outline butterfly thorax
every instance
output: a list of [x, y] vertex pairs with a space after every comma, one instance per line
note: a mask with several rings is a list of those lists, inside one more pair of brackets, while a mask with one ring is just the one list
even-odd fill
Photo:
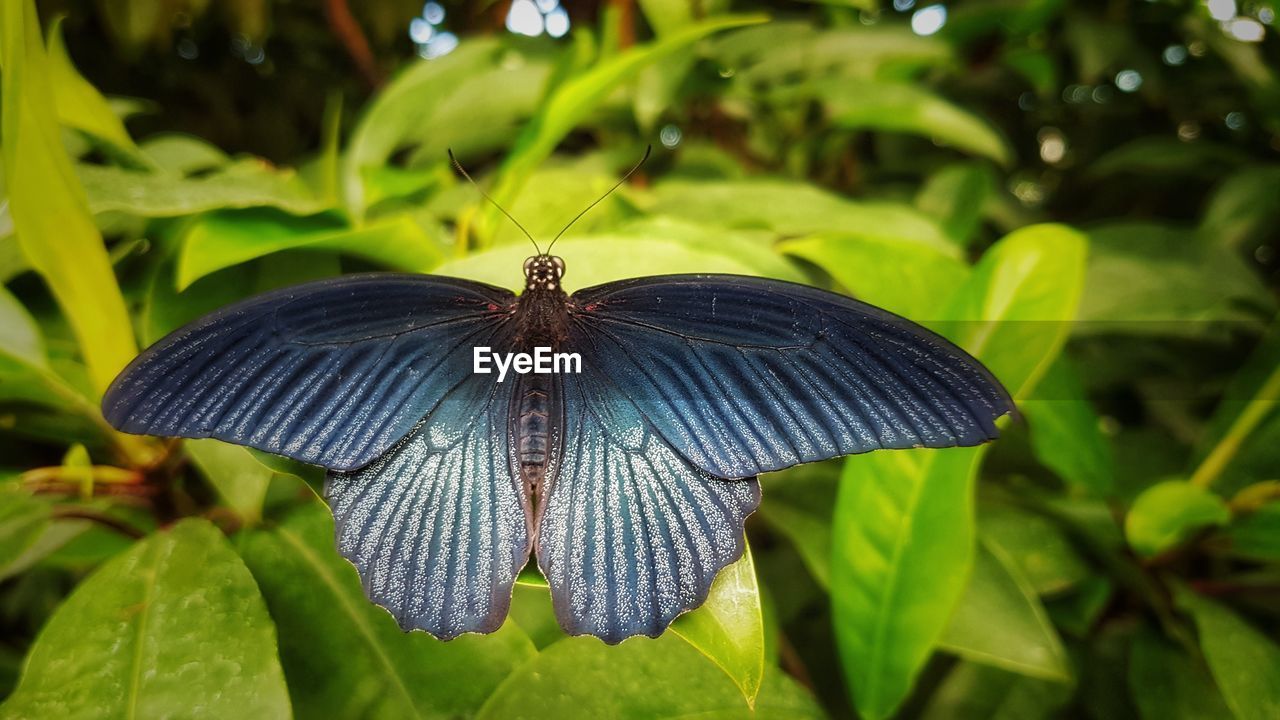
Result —
[[[553, 353], [559, 350], [567, 335], [568, 315], [568, 297], [558, 284], [564, 270], [563, 261], [541, 254], [525, 262], [526, 288], [518, 300], [515, 320], [517, 324], [516, 345], [520, 351], [531, 353], [538, 347], [548, 347]], [[519, 389], [515, 396], [516, 412], [512, 413], [513, 423], [512, 432], [515, 437], [522, 479], [530, 489], [540, 486], [552, 453], [552, 438], [558, 437], [556, 421], [553, 377], [543, 374], [531, 373], [518, 376]]]

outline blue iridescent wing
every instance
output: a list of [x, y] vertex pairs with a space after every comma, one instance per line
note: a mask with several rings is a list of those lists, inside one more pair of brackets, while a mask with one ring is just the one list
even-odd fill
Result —
[[634, 635], [659, 636], [677, 615], [704, 603], [716, 573], [742, 555], [745, 518], [759, 505], [760, 489], [755, 479], [725, 480], [701, 471], [675, 452], [631, 404], [616, 397], [614, 385], [566, 374], [560, 378], [556, 395], [561, 398], [563, 444], [539, 489], [537, 551], [539, 565], [550, 586], [558, 622], [569, 634], [592, 634], [612, 644]]
[[616, 399], [634, 407], [666, 442], [695, 467], [722, 478], [748, 477], [798, 464], [881, 448], [942, 447], [978, 444], [998, 436], [995, 420], [1015, 407], [1007, 392], [979, 362], [942, 337], [891, 313], [839, 295], [796, 284], [741, 276], [679, 275], [625, 280], [582, 290], [570, 297], [570, 328], [565, 347], [582, 354], [582, 381], [608, 384]]
[[252, 298], [214, 313], [172, 333], [144, 352], [117, 378], [103, 399], [103, 413], [113, 426], [130, 433], [198, 438], [213, 437], [338, 470], [356, 470], [386, 452], [436, 406], [445, 392], [471, 374], [471, 346], [505, 320], [514, 297], [509, 291], [478, 283], [443, 277], [381, 273], [347, 276], [305, 284]]
[[491, 632], [500, 627], [507, 613], [516, 576], [528, 559], [532, 533], [531, 507], [509, 436], [509, 413], [517, 382], [495, 383], [492, 375], [474, 375], [448, 391], [429, 415], [385, 456], [353, 473], [329, 472], [324, 492], [335, 516], [338, 550], [358, 568], [368, 598], [391, 611], [404, 629], [423, 629], [444, 640], [466, 632]]

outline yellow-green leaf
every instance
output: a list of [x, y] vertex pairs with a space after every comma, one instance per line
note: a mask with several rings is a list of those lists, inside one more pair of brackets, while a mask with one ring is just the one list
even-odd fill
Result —
[[742, 558], [719, 573], [712, 586], [707, 601], [700, 607], [678, 618], [670, 629], [708, 657], [730, 677], [742, 692], [749, 705], [754, 705], [763, 680], [765, 651], [765, 640], [759, 588], [750, 549], [746, 547]]
[[9, 183], [9, 202], [16, 233], [25, 255], [49, 286], [77, 338], [94, 386], [100, 393], [137, 351], [133, 331], [99, 231], [89, 213], [87, 201], [62, 145], [53, 94], [51, 74], [41, 38], [33, 0], [13, 0], [2, 5], [0, 41], [3, 45], [2, 107], [4, 176], [23, 180]]

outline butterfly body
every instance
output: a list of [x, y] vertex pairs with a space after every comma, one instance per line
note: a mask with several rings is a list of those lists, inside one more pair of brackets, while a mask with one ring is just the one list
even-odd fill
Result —
[[[909, 321], [846, 297], [796, 284], [742, 276], [678, 275], [631, 279], [564, 293], [564, 261], [542, 253], [526, 260], [524, 293], [453, 278], [377, 273], [324, 280], [245, 300], [172, 333], [131, 362], [103, 399], [104, 415], [122, 431], [170, 436], [219, 438], [326, 467], [325, 497], [334, 512], [337, 549], [357, 567], [368, 598], [388, 609], [405, 629], [423, 629], [442, 639], [497, 629], [505, 619], [516, 576], [533, 554], [549, 585], [558, 621], [570, 634], [592, 634], [613, 644], [633, 635], [659, 635], [677, 615], [703, 603], [717, 573], [743, 554], [745, 518], [760, 504], [759, 473], [872, 449], [974, 445], [997, 437], [995, 418], [1014, 409], [1009, 396], [985, 368], [953, 344]], [[471, 360], [481, 346], [508, 355], [547, 349], [581, 356], [575, 372], [480, 373]]]

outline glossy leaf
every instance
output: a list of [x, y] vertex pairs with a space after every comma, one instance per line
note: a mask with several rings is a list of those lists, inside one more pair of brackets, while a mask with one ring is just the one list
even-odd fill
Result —
[[477, 716], [482, 719], [522, 717], [606, 717], [619, 719], [685, 716], [704, 718], [818, 718], [824, 715], [809, 694], [776, 669], [767, 671], [753, 713], [739, 690], [723, 672], [681, 639], [668, 633], [656, 639], [636, 638], [612, 648], [592, 638], [570, 638], [557, 642], [511, 674], [490, 697]]
[[1239, 720], [1262, 720], [1280, 715], [1280, 649], [1273, 640], [1227, 608], [1183, 588], [1179, 588], [1176, 594], [1177, 603], [1192, 616], [1197, 627], [1200, 645], [1211, 672], [1227, 705]]
[[81, 584], [50, 618], [31, 649], [20, 684], [0, 710], [7, 717], [56, 717], [102, 715], [126, 717], [154, 717], [182, 707], [189, 717], [245, 716], [287, 718], [291, 712], [285, 682], [275, 650], [275, 631], [254, 581], [218, 530], [204, 520], [188, 519], [135, 545], [127, 552], [106, 563]]
[[371, 175], [384, 167], [395, 152], [412, 147], [414, 164], [447, 162], [446, 149], [451, 148], [462, 158], [504, 146], [534, 112], [548, 76], [549, 66], [545, 59], [489, 39], [475, 38], [443, 57], [411, 65], [386, 86], [368, 108], [354, 128], [343, 161], [343, 190], [348, 211], [358, 219], [377, 198], [369, 196], [367, 184]]
[[1071, 674], [1063, 646], [1036, 594], [1034, 586], [1022, 573], [1011, 556], [994, 543], [984, 543], [979, 546], [969, 584], [940, 640], [941, 647], [971, 661], [987, 664], [1027, 676], [1063, 682], [1070, 680]]
[[[521, 190], [536, 166], [549, 157], [561, 140], [590, 112], [600, 104], [619, 84], [627, 81], [643, 68], [711, 34], [728, 29], [763, 22], [768, 18], [757, 15], [724, 15], [687, 26], [647, 45], [633, 47], [617, 56], [596, 64], [587, 71], [560, 84], [542, 104], [537, 114], [518, 136], [500, 171], [500, 179], [491, 194], [499, 204], [508, 204]], [[491, 227], [497, 216], [496, 211], [486, 208], [487, 226]]]
[[959, 258], [960, 252], [928, 217], [908, 206], [893, 203], [852, 201], [812, 185], [777, 179], [751, 179], [739, 181], [703, 181], [668, 180], [654, 187], [654, 203], [648, 209], [653, 213], [674, 215], [704, 223], [736, 228], [768, 229], [784, 237], [830, 232], [898, 243], [912, 242], [932, 247], [940, 253]]
[[1060, 358], [1048, 370], [1037, 386], [1036, 391], [1020, 408], [1024, 414], [1029, 428], [1033, 451], [1039, 461], [1051, 469], [1067, 483], [1098, 496], [1105, 496], [1111, 492], [1114, 481], [1114, 460], [1110, 440], [1102, 431], [1100, 419], [1085, 395], [1077, 370], [1066, 358]]
[[1260, 323], [1260, 316], [1274, 310], [1275, 302], [1250, 269], [1229, 248], [1205, 242], [1191, 232], [1147, 223], [1128, 222], [1097, 227], [1090, 231], [1090, 257], [1087, 288], [1081, 307], [1079, 333], [1165, 334], [1192, 337], [1225, 332], [1231, 323]]
[[262, 509], [268, 486], [274, 473], [271, 469], [259, 462], [246, 448], [211, 439], [185, 440], [184, 447], [196, 466], [221, 496], [225, 504], [229, 507], [247, 524], [255, 524], [261, 517]]
[[1171, 480], [1151, 486], [1136, 498], [1125, 519], [1125, 535], [1131, 547], [1143, 556], [1154, 556], [1176, 545], [1198, 530], [1208, 526], [1225, 524], [1230, 518], [1230, 511], [1222, 499], [1205, 488], [1180, 480]]
[[826, 589], [830, 586], [832, 539], [832, 509], [835, 499], [839, 474], [832, 462], [801, 465], [776, 473], [769, 473], [762, 477], [763, 495], [768, 498], [757, 511], [770, 527], [790, 540], [813, 578]]
[[932, 246], [916, 242], [863, 237], [856, 234], [827, 234], [784, 241], [778, 245], [781, 251], [806, 259], [824, 270], [854, 297], [912, 319], [924, 319], [960, 287], [968, 276], [969, 268], [964, 262]]
[[1092, 571], [1073, 547], [1061, 528], [1045, 517], [1012, 507], [991, 504], [981, 506], [979, 512], [979, 532], [984, 542], [1003, 553], [1016, 569], [1018, 574], [1040, 595], [1059, 593], [1091, 577]]
[[1205, 241], [1239, 249], [1250, 250], [1266, 240], [1268, 234], [1280, 217], [1280, 167], [1272, 165], [1243, 169], [1220, 184], [1208, 200], [1198, 231]]
[[[656, 239], [639, 239], [614, 235], [611, 239], [584, 237], [563, 240], [556, 245], [556, 253], [563, 258], [567, 268], [563, 284], [567, 292], [611, 281], [634, 277], [679, 272], [729, 273], [751, 275], [784, 275], [783, 279], [795, 276], [795, 270], [777, 272], [778, 258], [764, 253], [758, 254], [740, 245], [732, 251], [726, 247], [705, 247], [689, 243]], [[436, 274], [461, 277], [515, 289], [523, 288], [524, 281], [520, 268], [530, 249], [519, 245], [505, 245], [468, 255], [462, 259], [446, 261], [434, 270]]]
[[295, 215], [309, 215], [329, 209], [329, 203], [314, 195], [293, 170], [273, 168], [262, 160], [248, 160], [228, 165], [211, 174], [177, 180], [170, 173], [137, 171], [105, 166], [79, 165], [75, 170], [87, 194], [90, 208], [95, 214], [112, 211], [142, 217], [173, 217], [220, 209], [237, 208], [273, 207]]
[[0, 576], [8, 575], [7, 572], [38, 539], [48, 526], [50, 517], [50, 506], [19, 489], [7, 487], [0, 487]]
[[95, 391], [102, 392], [120, 368], [136, 353], [133, 331], [99, 232], [89, 214], [83, 189], [75, 181], [71, 163], [61, 146], [48, 61], [39, 32], [39, 25], [32, 0], [4, 2], [0, 38], [3, 48], [2, 108], [4, 176], [23, 180], [8, 185], [10, 209], [18, 239], [28, 260], [48, 284], [72, 328], [88, 367]]
[[1007, 143], [989, 123], [966, 110], [914, 84], [901, 82], [841, 80], [818, 85], [817, 93], [825, 105], [831, 122], [840, 127], [852, 130], [868, 129], [882, 131], [912, 133], [935, 139], [960, 150], [1004, 164], [1012, 162], [1013, 154]]
[[[962, 449], [902, 451], [851, 457], [846, 463], [836, 507], [832, 583], [836, 633], [847, 680], [859, 713], [869, 718], [888, 717], [902, 701], [942, 633], [964, 589], [973, 558], [974, 524], [972, 490], [983, 447]], [[967, 319], [966, 323], [947, 325], [953, 339], [986, 364], [1018, 400], [1025, 398], [1062, 347], [1083, 283], [1085, 244], [1082, 237], [1060, 226], [1042, 225], [1018, 230], [992, 247], [951, 302], [944, 317]]]
[[200, 278], [216, 271], [284, 250], [338, 251], [366, 259], [395, 270], [425, 272], [435, 266], [443, 256], [440, 245], [426, 234], [423, 227], [404, 214], [374, 221], [359, 228], [350, 227], [323, 216], [293, 217], [274, 211], [259, 209], [234, 212], [221, 212], [206, 214], [193, 222], [185, 235], [177, 266], [177, 288], [181, 291]]
[[962, 247], [970, 244], [981, 221], [984, 205], [994, 190], [995, 180], [988, 166], [976, 163], [964, 163], [946, 166], [928, 178], [916, 196], [915, 205], [917, 209], [936, 220], [942, 227], [947, 236]]
[[471, 716], [507, 675], [536, 654], [527, 636], [510, 621], [497, 633], [487, 636], [468, 635], [446, 643], [419, 632], [403, 633], [389, 613], [367, 601], [354, 568], [335, 551], [333, 520], [323, 505], [314, 502], [293, 512], [279, 525], [252, 530], [242, 538], [241, 553], [255, 577], [279, 629], [280, 656], [298, 717], [422, 718]]
[[700, 607], [678, 618], [670, 628], [720, 667], [737, 685], [749, 705], [754, 706], [763, 679], [765, 656], [765, 643], [760, 594], [754, 563], [748, 545], [742, 558], [720, 572], [712, 585], [707, 601]]

